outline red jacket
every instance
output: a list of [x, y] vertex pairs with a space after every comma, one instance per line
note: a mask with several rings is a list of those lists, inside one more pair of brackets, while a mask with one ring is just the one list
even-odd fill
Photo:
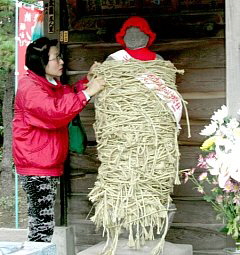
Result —
[[68, 123], [87, 105], [87, 100], [84, 94], [81, 90], [85, 88], [83, 83], [78, 84], [77, 93], [74, 93], [72, 88], [68, 85], [64, 86], [57, 81], [58, 85], [53, 85], [44, 78], [39, 76], [29, 70], [28, 73], [20, 80], [15, 100], [13, 127], [13, 153], [14, 161], [18, 174], [25, 175], [48, 176], [59, 176], [63, 174], [63, 165], [67, 156], [68, 148]]

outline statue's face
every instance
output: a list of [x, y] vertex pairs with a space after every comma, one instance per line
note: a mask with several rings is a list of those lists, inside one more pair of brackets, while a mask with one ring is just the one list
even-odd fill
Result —
[[144, 47], [147, 45], [149, 38], [150, 37], [143, 32], [137, 27], [131, 27], [126, 30], [126, 33], [124, 37], [124, 41], [125, 43], [127, 48], [131, 49], [135, 49]]

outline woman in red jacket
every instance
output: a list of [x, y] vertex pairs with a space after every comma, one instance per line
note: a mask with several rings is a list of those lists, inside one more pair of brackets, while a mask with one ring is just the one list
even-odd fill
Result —
[[61, 58], [57, 46], [57, 40], [50, 40], [46, 37], [42, 37], [30, 44], [27, 49], [26, 56], [26, 65], [29, 69], [26, 75], [20, 80], [15, 100], [13, 127], [13, 154], [15, 166], [23, 187], [27, 194], [28, 204], [29, 229], [28, 240], [31, 241], [50, 242], [53, 234], [55, 222], [54, 217], [54, 207], [59, 176], [63, 175], [63, 165], [68, 153], [68, 124], [86, 105], [91, 96], [96, 94], [103, 89], [104, 81], [100, 78], [93, 79], [85, 86], [83, 81], [77, 82], [75, 89], [69, 86], [63, 86], [56, 78], [62, 75], [64, 62]]

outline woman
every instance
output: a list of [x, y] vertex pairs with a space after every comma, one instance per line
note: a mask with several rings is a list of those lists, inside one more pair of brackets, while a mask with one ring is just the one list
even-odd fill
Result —
[[50, 40], [46, 37], [42, 37], [30, 44], [27, 49], [26, 56], [26, 65], [29, 69], [26, 75], [20, 80], [15, 100], [14, 116], [13, 123], [13, 153], [15, 165], [23, 187], [27, 194], [28, 202], [29, 231], [28, 238], [29, 241], [45, 242], [50, 242], [53, 234], [55, 222], [54, 219], [54, 207], [59, 176], [63, 174], [63, 165], [68, 153], [68, 124], [86, 105], [91, 96], [96, 94], [103, 89], [104, 82], [101, 78], [93, 79], [84, 87], [84, 81], [78, 82], [74, 88], [67, 86], [63, 86], [56, 78], [62, 75], [64, 62], [61, 58], [57, 46], [57, 40]]

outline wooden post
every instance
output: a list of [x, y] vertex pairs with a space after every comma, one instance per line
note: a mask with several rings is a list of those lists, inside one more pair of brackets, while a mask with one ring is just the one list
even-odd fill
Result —
[[[62, 7], [61, 2], [61, 0], [44, 0], [44, 36], [48, 37], [50, 39], [58, 39], [60, 42], [60, 8]], [[60, 184], [58, 187], [58, 192], [56, 201], [55, 212], [55, 217], [56, 225], [58, 226], [62, 226], [67, 225], [67, 204], [66, 185], [64, 179], [64, 177], [60, 177]]]
[[177, 11], [179, 4], [179, 0], [171, 0], [171, 3], [173, 11]]
[[49, 38], [52, 39], [59, 39], [60, 31], [60, 0], [44, 0], [44, 35]]
[[237, 112], [240, 108], [240, 28], [239, 30], [240, 22], [240, 0], [225, 0], [226, 30], [226, 89], [227, 95], [226, 97], [227, 105], [229, 109], [230, 115], [235, 117], [237, 116]]

